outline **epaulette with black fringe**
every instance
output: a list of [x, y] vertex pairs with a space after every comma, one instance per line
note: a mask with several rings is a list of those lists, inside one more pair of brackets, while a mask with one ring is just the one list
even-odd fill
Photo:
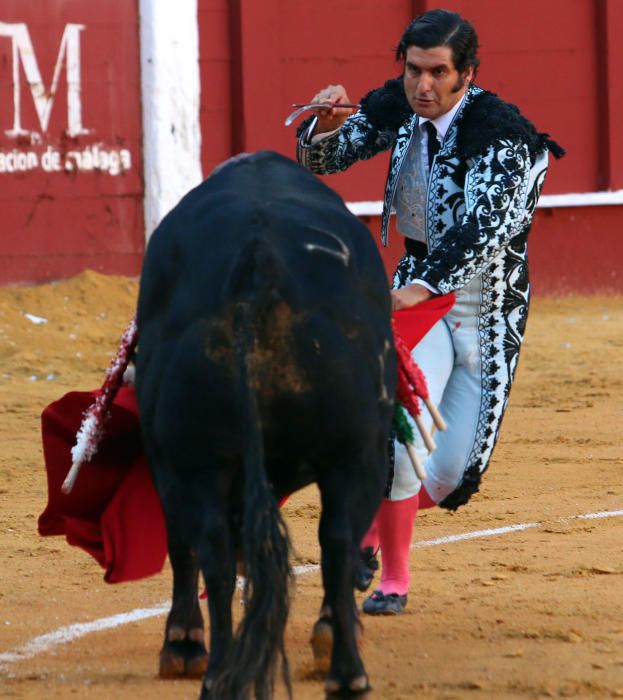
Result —
[[369, 92], [360, 100], [361, 108], [371, 126], [380, 131], [389, 131], [396, 132], [414, 114], [408, 102], [404, 90], [402, 75], [394, 79], [388, 80], [384, 85]]
[[483, 154], [492, 143], [501, 138], [517, 142], [526, 143], [532, 157], [547, 147], [557, 160], [564, 155], [565, 151], [545, 133], [539, 133], [533, 123], [524, 117], [515, 105], [504, 101], [495, 94], [484, 90], [475, 97], [462, 111], [459, 117], [457, 139], [457, 149], [459, 157], [470, 158]]

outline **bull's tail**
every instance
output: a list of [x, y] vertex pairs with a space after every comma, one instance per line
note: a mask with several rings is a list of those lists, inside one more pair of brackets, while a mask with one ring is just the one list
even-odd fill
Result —
[[262, 429], [258, 407], [253, 357], [253, 350], [257, 335], [258, 309], [256, 304], [242, 301], [237, 304], [234, 321], [235, 353], [238, 379], [237, 389], [243, 439], [244, 489], [243, 532], [243, 557], [245, 582], [244, 595], [244, 616], [235, 635], [231, 653], [225, 669], [213, 691], [214, 697], [229, 700], [247, 697], [254, 688], [257, 700], [267, 700], [272, 696], [277, 666], [281, 662], [283, 680], [291, 698], [291, 689], [288, 664], [284, 643], [284, 633], [290, 604], [289, 587], [292, 574], [289, 562], [290, 542], [287, 530], [265, 472]]

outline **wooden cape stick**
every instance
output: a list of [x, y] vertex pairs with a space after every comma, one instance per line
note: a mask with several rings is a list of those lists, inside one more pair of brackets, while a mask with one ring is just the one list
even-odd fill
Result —
[[406, 442], [405, 446], [413, 467], [416, 475], [421, 481], [425, 480], [427, 475], [424, 465], [417, 453], [413, 444]]
[[437, 429], [441, 431], [446, 431], [447, 425], [445, 421], [434, 404], [428, 397], [422, 399], [433, 420], [434, 424]]
[[414, 420], [426, 447], [429, 455], [436, 449], [436, 445], [429, 432], [422, 420], [420, 415], [414, 416]]

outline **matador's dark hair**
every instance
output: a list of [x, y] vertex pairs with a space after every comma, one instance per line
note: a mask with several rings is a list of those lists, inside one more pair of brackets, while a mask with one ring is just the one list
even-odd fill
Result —
[[396, 59], [406, 59], [407, 49], [411, 46], [417, 46], [424, 49], [447, 46], [451, 49], [454, 66], [461, 73], [472, 67], [476, 75], [480, 61], [477, 55], [478, 47], [478, 37], [474, 27], [457, 13], [441, 9], [434, 9], [423, 14], [414, 19], [406, 28], [396, 49]]

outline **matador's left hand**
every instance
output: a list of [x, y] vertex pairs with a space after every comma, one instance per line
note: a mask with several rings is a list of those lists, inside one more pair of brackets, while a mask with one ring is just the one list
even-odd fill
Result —
[[392, 311], [408, 308], [429, 299], [434, 295], [427, 288], [417, 282], [398, 289], [391, 290], [392, 304]]

